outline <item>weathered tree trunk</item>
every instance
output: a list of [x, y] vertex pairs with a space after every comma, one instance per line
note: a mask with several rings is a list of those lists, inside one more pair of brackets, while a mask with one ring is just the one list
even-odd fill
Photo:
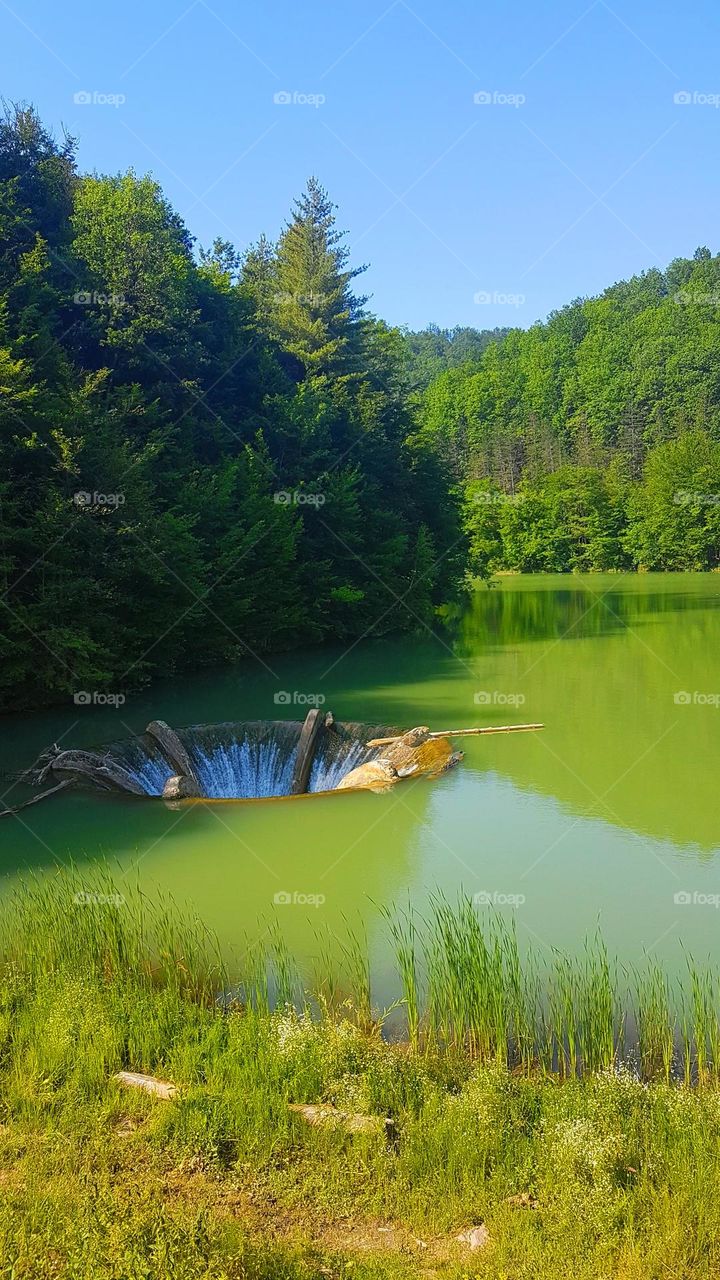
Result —
[[54, 772], [67, 773], [78, 779], [88, 779], [96, 785], [109, 789], [113, 788], [133, 794], [143, 796], [147, 794], [140, 785], [123, 767], [106, 756], [101, 756], [96, 753], [77, 750], [69, 750], [60, 753], [53, 762], [51, 767]]
[[313, 708], [308, 713], [302, 728], [291, 782], [290, 795], [304, 794], [307, 790], [312, 765], [326, 717], [319, 709]]
[[33, 797], [14, 807], [0, 810], [0, 818], [7, 816], [11, 816], [23, 809], [37, 803], [47, 797], [71, 786], [73, 781], [67, 779], [58, 783], [49, 789]]
[[382, 755], [355, 768], [342, 779], [336, 789], [346, 789], [366, 787], [373, 788], [389, 786], [403, 778], [416, 774], [436, 774], [443, 771], [452, 755], [449, 739], [432, 737], [427, 727], [419, 726], [390, 742]]
[[189, 754], [176, 732], [166, 722], [159, 720], [154, 720], [147, 725], [145, 732], [157, 743], [166, 759], [177, 775], [191, 780], [195, 788], [194, 794], [203, 796], [204, 792]]

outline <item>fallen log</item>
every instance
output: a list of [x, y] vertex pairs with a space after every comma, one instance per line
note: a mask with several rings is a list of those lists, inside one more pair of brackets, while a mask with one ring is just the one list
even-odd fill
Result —
[[318, 708], [313, 708], [307, 713], [301, 732], [293, 772], [290, 790], [290, 795], [306, 794], [313, 761], [317, 750], [320, 736], [329, 713], [323, 715]]
[[381, 1116], [347, 1112], [339, 1109], [330, 1104], [310, 1104], [288, 1103], [288, 1109], [297, 1114], [309, 1124], [316, 1127], [340, 1127], [351, 1133], [386, 1133], [392, 1122], [389, 1118]]
[[202, 796], [204, 792], [191, 758], [187, 750], [176, 732], [165, 722], [161, 720], [153, 720], [146, 726], [145, 733], [157, 743], [163, 755], [174, 770], [175, 775], [189, 779], [195, 787], [194, 795]]
[[120, 1071], [113, 1076], [114, 1080], [123, 1086], [138, 1088], [164, 1100], [169, 1100], [176, 1096], [178, 1092], [177, 1087], [173, 1084], [145, 1074], [126, 1071]]
[[[533, 723], [531, 724], [465, 728], [440, 731], [428, 732], [426, 737], [430, 740], [437, 740], [450, 737], [476, 736], [490, 734], [540, 730], [546, 727], [541, 723]], [[399, 735], [394, 737], [370, 739], [367, 743], [367, 747], [377, 747], [403, 741], [406, 735]]]
[[51, 764], [52, 772], [69, 773], [76, 779], [88, 779], [96, 785], [109, 789], [113, 788], [143, 797], [147, 794], [142, 787], [130, 774], [127, 770], [108, 756], [101, 756], [96, 753], [78, 750], [69, 750], [60, 753]]
[[53, 787], [35, 796], [16, 806], [0, 810], [0, 818], [7, 816], [11, 816], [31, 805], [35, 804], [51, 795], [71, 786], [72, 782], [69, 778], [57, 784]]

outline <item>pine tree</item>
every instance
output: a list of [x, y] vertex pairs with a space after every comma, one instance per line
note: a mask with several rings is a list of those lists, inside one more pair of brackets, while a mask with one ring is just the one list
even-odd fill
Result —
[[278, 245], [275, 275], [277, 290], [274, 300], [273, 315], [276, 332], [283, 346], [297, 358], [306, 376], [325, 374], [343, 375], [359, 369], [359, 324], [367, 298], [354, 296], [350, 287], [352, 280], [364, 271], [365, 267], [348, 268], [349, 251], [343, 244], [343, 234], [336, 229], [333, 204], [317, 179], [311, 176], [305, 192], [295, 204], [294, 215], [282, 234]]

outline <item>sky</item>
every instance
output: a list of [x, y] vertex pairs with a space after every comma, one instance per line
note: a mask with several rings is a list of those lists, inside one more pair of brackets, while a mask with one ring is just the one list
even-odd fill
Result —
[[232, 0], [66, 0], [0, 0], [0, 88], [5, 99], [34, 103], [47, 126], [76, 135], [82, 171], [152, 173], [202, 247], [219, 235], [243, 249], [263, 232], [275, 239], [310, 174], [317, 174], [337, 205], [354, 264], [368, 263], [361, 290], [371, 295], [370, 309], [394, 325], [528, 326], [567, 302], [705, 245], [719, 251], [720, 5], [704, 0], [679, 5], [676, 0], [530, 0], [471, 2], [467, 0], [265, 0], [264, 4]]

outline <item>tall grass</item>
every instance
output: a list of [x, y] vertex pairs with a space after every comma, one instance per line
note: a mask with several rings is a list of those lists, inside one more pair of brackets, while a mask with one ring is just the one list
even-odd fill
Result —
[[431, 899], [429, 912], [422, 920], [407, 909], [390, 922], [411, 1042], [428, 1052], [451, 1051], [521, 1069], [526, 1074], [540, 1070], [567, 1078], [611, 1070], [621, 1063], [631, 1063], [644, 1079], [720, 1081], [720, 980], [715, 972], [688, 959], [687, 980], [673, 984], [657, 965], [622, 974], [610, 959], [600, 934], [587, 941], [580, 955], [569, 956], [556, 951], [541, 956], [531, 950], [521, 957], [514, 927], [492, 913], [480, 915], [470, 898], [462, 895], [453, 904], [440, 895]]
[[[409, 1043], [417, 1053], [460, 1055], [513, 1068], [527, 1075], [540, 1072], [571, 1079], [629, 1063], [642, 1078], [703, 1084], [720, 1082], [720, 980], [717, 973], [687, 957], [686, 976], [672, 983], [655, 962], [625, 973], [611, 962], [600, 935], [588, 941], [579, 955], [521, 953], [513, 924], [462, 895], [454, 903], [436, 894], [422, 916], [410, 906], [385, 914]], [[27, 880], [4, 909], [0, 922], [0, 962], [31, 988], [55, 974], [89, 980], [108, 991], [164, 989], [177, 999], [218, 1010], [241, 1007], [262, 1014], [291, 1005], [316, 1018], [352, 1017], [364, 1032], [384, 1026], [384, 1016], [373, 1011], [367, 939], [348, 929], [337, 964], [337, 938], [319, 937], [313, 975], [301, 974], [276, 920], [266, 929], [264, 942], [248, 947], [237, 969], [228, 973], [215, 940], [202, 923], [165, 896], [150, 900], [139, 888], [100, 869], [89, 877], [71, 869], [52, 878]]]
[[85, 876], [72, 867], [49, 878], [27, 878], [0, 912], [0, 956], [31, 981], [59, 971], [96, 977], [109, 984], [126, 980], [166, 988], [202, 1003], [213, 1003], [227, 981], [216, 938], [199, 919], [179, 907], [169, 895], [146, 896], [139, 887], [123, 877], [114, 880], [109, 870], [100, 868]]

